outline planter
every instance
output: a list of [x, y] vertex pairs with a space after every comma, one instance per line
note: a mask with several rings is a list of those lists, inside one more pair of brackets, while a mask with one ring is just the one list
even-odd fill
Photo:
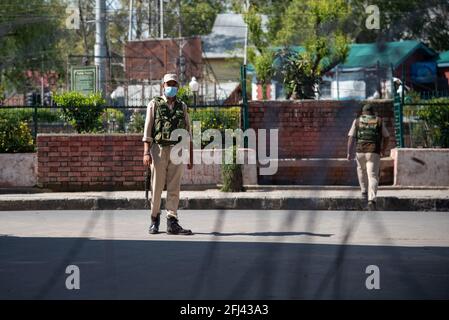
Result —
[[36, 185], [37, 181], [37, 153], [4, 153], [0, 155], [0, 187], [32, 187]]

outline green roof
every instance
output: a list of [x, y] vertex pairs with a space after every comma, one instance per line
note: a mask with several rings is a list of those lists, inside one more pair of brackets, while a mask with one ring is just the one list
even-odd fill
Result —
[[445, 52], [440, 53], [438, 58], [437, 61], [438, 64], [449, 64], [449, 51], [445, 51]]
[[394, 69], [401, 64], [411, 55], [417, 50], [421, 49], [430, 56], [435, 56], [436, 52], [429, 48], [419, 41], [411, 40], [406, 41], [392, 42], [387, 42], [380, 47], [378, 43], [360, 44], [351, 44], [349, 54], [345, 62], [340, 67], [345, 68], [372, 67], [377, 64], [377, 60], [383, 66], [388, 66], [393, 65]]
[[[372, 67], [376, 66], [378, 60], [381, 66], [389, 66], [392, 64], [396, 68], [412, 54], [417, 50], [420, 49], [430, 56], [436, 56], [437, 53], [420, 42], [415, 40], [406, 40], [408, 41], [386, 42], [381, 46], [377, 43], [349, 44], [350, 49], [348, 56], [343, 64], [340, 64], [340, 67], [346, 69], [351, 68]], [[305, 49], [300, 46], [291, 46], [290, 50], [297, 52], [301, 52]], [[274, 52], [279, 50], [283, 47], [273, 47]]]

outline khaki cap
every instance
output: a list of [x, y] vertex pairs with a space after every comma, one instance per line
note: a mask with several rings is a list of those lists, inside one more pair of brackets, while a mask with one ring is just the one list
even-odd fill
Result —
[[171, 81], [174, 81], [178, 83], [178, 78], [176, 74], [165, 74], [163, 80], [164, 83]]

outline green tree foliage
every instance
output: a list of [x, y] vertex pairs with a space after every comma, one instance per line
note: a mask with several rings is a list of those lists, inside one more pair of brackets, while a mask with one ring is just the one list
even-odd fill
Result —
[[213, 0], [181, 0], [181, 10], [182, 32], [182, 36], [205, 35], [210, 33], [217, 14], [223, 11], [223, 1]]
[[291, 97], [298, 99], [313, 99], [319, 86], [322, 81], [322, 76], [328, 71], [344, 60], [348, 53], [349, 48], [347, 44], [347, 39], [343, 36], [337, 36], [333, 47], [329, 46], [324, 38], [317, 39], [316, 41], [308, 41], [304, 51], [298, 52], [293, 51], [287, 47], [277, 52], [276, 57], [277, 59], [275, 76], [283, 81], [285, 87], [287, 99]]
[[[353, 0], [351, 3], [352, 14], [348, 24], [348, 34], [358, 43], [368, 42], [397, 41], [403, 39], [418, 39], [428, 44], [434, 49], [438, 51], [449, 50], [449, 2], [438, 0], [397, 0], [393, 1], [387, 0], [378, 0], [368, 3], [364, 0]], [[378, 5], [380, 18], [380, 29], [367, 29], [365, 23], [368, 14], [364, 11], [367, 4]]]
[[257, 79], [259, 84], [262, 84], [263, 99], [266, 99], [266, 87], [268, 83], [270, 83], [274, 73], [273, 65], [274, 53], [270, 49], [270, 43], [267, 33], [263, 31], [262, 24], [262, 19], [257, 6], [253, 4], [244, 15], [244, 21], [248, 24], [248, 29], [250, 44], [251, 45], [248, 49], [248, 61], [253, 64], [256, 71]]
[[[403, 39], [417, 39], [426, 43], [436, 50], [441, 51], [449, 50], [449, 2], [445, 0], [393, 0], [376, 0], [372, 1], [360, 0], [346, 1], [350, 9], [350, 18], [346, 20], [342, 26], [344, 33], [353, 41], [359, 43], [369, 42], [396, 41]], [[303, 32], [302, 27], [304, 18], [309, 14], [309, 10], [301, 11], [301, 5], [307, 1], [287, 0], [250, 0], [251, 5], [256, 5], [260, 13], [265, 14], [269, 17], [268, 28], [268, 36], [271, 43], [281, 44], [287, 38], [301, 38]], [[369, 15], [365, 8], [369, 5], [375, 5], [379, 7], [380, 21], [380, 30], [366, 28], [366, 20]], [[241, 13], [245, 0], [230, 0], [232, 9]], [[279, 37], [278, 30], [285, 29], [284, 37]], [[326, 0], [326, 5], [333, 6], [333, 0]], [[297, 46], [301, 42], [289, 43]], [[311, 2], [324, 2], [311, 0]]]
[[64, 1], [52, 0], [30, 0], [26, 1], [8, 0], [2, 0], [0, 6], [0, 80], [4, 85], [6, 90], [17, 89], [21, 91], [25, 90], [30, 84], [26, 81], [25, 70], [36, 70], [40, 71], [53, 70], [60, 71], [63, 75], [64, 60], [61, 53], [60, 43], [64, 36], [64, 31], [62, 27], [64, 20], [60, 18], [65, 16], [65, 12]]
[[[293, 96], [294, 98], [307, 99], [314, 98], [316, 89], [320, 83], [324, 74], [346, 58], [349, 50], [349, 39], [344, 32], [345, 25], [350, 15], [350, 9], [345, 0], [330, 1], [326, 0], [292, 0], [287, 8], [284, 18], [281, 22], [281, 27], [276, 37], [276, 43], [285, 47], [276, 54], [277, 60], [276, 76], [282, 80], [286, 89], [287, 97]], [[289, 49], [289, 45], [302, 45], [305, 50], [298, 53]]]

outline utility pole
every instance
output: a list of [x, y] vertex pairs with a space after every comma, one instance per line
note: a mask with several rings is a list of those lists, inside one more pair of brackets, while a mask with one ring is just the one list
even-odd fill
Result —
[[130, 0], [129, 3], [129, 22], [128, 37], [128, 41], [130, 41], [132, 40], [132, 36], [133, 20], [133, 0]]
[[105, 0], [96, 0], [95, 14], [96, 16], [95, 20], [96, 24], [95, 41], [95, 45], [94, 49], [95, 55], [95, 65], [98, 69], [98, 73], [99, 89], [101, 92], [102, 96], [104, 96], [106, 92], [106, 88], [105, 67], [105, 62], [104, 58], [106, 57], [105, 38], [105, 23], [106, 7]]

